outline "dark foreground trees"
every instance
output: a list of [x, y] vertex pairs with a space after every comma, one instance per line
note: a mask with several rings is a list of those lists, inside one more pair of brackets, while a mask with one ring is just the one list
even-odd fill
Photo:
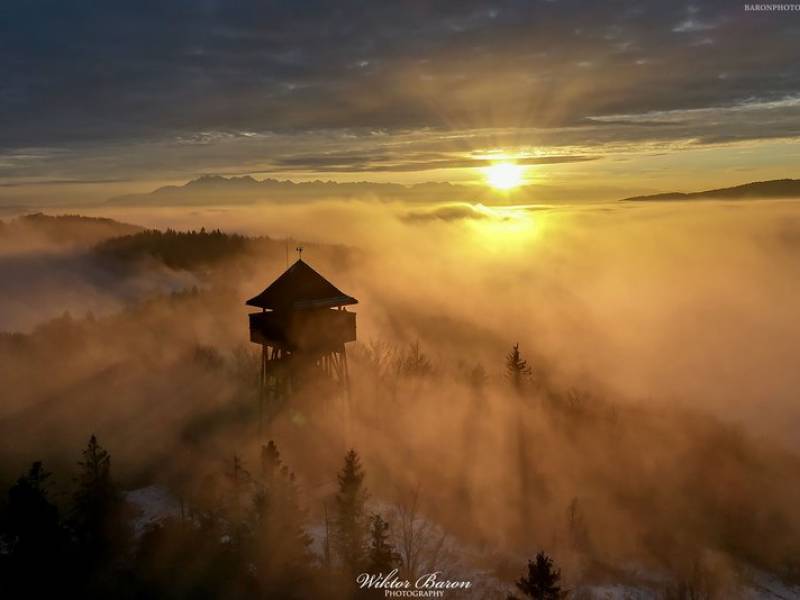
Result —
[[0, 586], [9, 597], [21, 596], [30, 597], [45, 596], [55, 592], [66, 583], [70, 573], [69, 562], [68, 533], [62, 525], [58, 508], [50, 500], [48, 481], [51, 475], [46, 472], [41, 462], [34, 462], [27, 473], [21, 477], [8, 491], [7, 503], [0, 522], [0, 542], [4, 551], [0, 554]]
[[111, 478], [110, 457], [93, 435], [83, 453], [72, 502], [63, 516], [50, 497], [49, 484], [50, 474], [46, 472], [41, 462], [34, 462], [26, 475], [22, 476], [8, 491], [8, 501], [0, 519], [0, 541], [4, 550], [0, 555], [0, 578], [8, 597], [37, 597], [80, 588], [89, 597], [105, 595], [110, 583], [121, 579], [120, 566], [130, 547], [128, 520], [122, 499]]
[[[556, 569], [551, 558], [543, 552], [538, 552], [533, 561], [528, 561], [527, 574], [519, 579], [515, 585], [523, 597], [535, 600], [559, 600], [567, 597], [567, 592], [562, 590], [560, 585], [561, 575], [560, 569]], [[509, 595], [508, 600], [517, 600], [517, 596]]]
[[282, 598], [287, 600], [318, 597], [320, 567], [310, 550], [311, 539], [306, 530], [306, 514], [301, 505], [295, 477], [282, 460], [276, 444], [272, 441], [262, 447], [260, 469], [251, 473], [241, 459], [235, 456], [226, 471], [220, 496], [190, 511], [188, 515], [165, 520], [151, 527], [142, 537], [135, 559], [135, 573], [144, 596], [164, 598]]
[[113, 480], [110, 455], [92, 434], [79, 462], [74, 488], [63, 514], [49, 496], [50, 475], [38, 461], [8, 490], [8, 500], [0, 505], [0, 598], [37, 598], [79, 593], [84, 598], [315, 598], [313, 587], [319, 579], [306, 528], [306, 515], [300, 504], [294, 475], [283, 463], [273, 441], [263, 448], [261, 471], [253, 477], [235, 457], [221, 497], [184, 514], [165, 517], [146, 529], [137, 540], [131, 530], [133, 515]]
[[384, 597], [383, 589], [356, 586], [358, 575], [387, 576], [393, 569], [401, 567], [401, 559], [390, 540], [390, 524], [378, 513], [369, 514], [367, 504], [369, 496], [364, 481], [366, 475], [357, 452], [351, 449], [345, 456], [343, 467], [337, 477], [338, 489], [335, 496], [331, 535], [332, 547], [335, 562], [328, 572], [334, 575], [344, 597], [350, 596], [359, 598]]
[[278, 596], [285, 590], [300, 590], [303, 586], [303, 582], [309, 578], [314, 558], [310, 551], [312, 540], [306, 531], [307, 516], [300, 503], [294, 474], [282, 462], [275, 442], [271, 441], [262, 450], [261, 481], [257, 484], [254, 496], [249, 549], [257, 569], [257, 578], [260, 590], [269, 597]]
[[[407, 576], [421, 567], [422, 553], [432, 540], [437, 556], [445, 538], [429, 539], [415, 508], [397, 523], [401, 543], [407, 542], [413, 550], [405, 549], [408, 565], [392, 544], [390, 523], [380, 514], [369, 512], [364, 470], [357, 452], [349, 450], [337, 478], [338, 488], [334, 498], [330, 532], [333, 560], [326, 561], [312, 551], [307, 518], [295, 477], [284, 462], [274, 441], [262, 447], [260, 466], [251, 471], [239, 457], [233, 457], [203, 498], [185, 504], [134, 535], [134, 516], [113, 478], [111, 456], [92, 435], [79, 461], [72, 494], [62, 494], [63, 508], [51, 497], [51, 476], [38, 461], [9, 488], [7, 501], [0, 506], [0, 598], [32, 598], [77, 595], [83, 598], [180, 599], [278, 598], [285, 599], [382, 597], [382, 590], [357, 588], [357, 574], [388, 575], [395, 567]], [[526, 597], [550, 600], [564, 597], [559, 584], [560, 574], [542, 553], [530, 563], [528, 576], [517, 581], [517, 587]], [[431, 571], [439, 570], [436, 559], [429, 563]]]
[[352, 448], [346, 455], [343, 467], [337, 478], [338, 482], [338, 491], [335, 497], [335, 511], [332, 535], [333, 547], [344, 572], [353, 577], [364, 568], [367, 536], [367, 524], [366, 504], [368, 493], [364, 485], [364, 472], [358, 455]]
[[19, 558], [32, 557], [63, 542], [58, 509], [48, 498], [47, 481], [52, 475], [45, 471], [42, 462], [33, 462], [27, 474], [23, 475], [8, 492], [8, 506], [5, 516], [4, 531], [6, 535], [6, 542], [9, 553]]
[[96, 436], [92, 435], [79, 463], [80, 469], [69, 525], [75, 537], [83, 559], [92, 565], [108, 564], [125, 555], [130, 541], [130, 529], [123, 499], [111, 476], [111, 456], [98, 442]]

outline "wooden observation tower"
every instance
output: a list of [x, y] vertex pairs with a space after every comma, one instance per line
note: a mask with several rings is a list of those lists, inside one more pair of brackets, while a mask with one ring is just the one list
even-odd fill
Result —
[[260, 308], [261, 312], [249, 313], [249, 326], [251, 342], [261, 345], [260, 409], [263, 416], [263, 404], [265, 397], [274, 402], [286, 398], [304, 381], [321, 378], [349, 394], [349, 379], [345, 344], [356, 340], [356, 314], [346, 310], [345, 306], [357, 304], [356, 299], [342, 292], [300, 258], [261, 293], [246, 301], [247, 305]]

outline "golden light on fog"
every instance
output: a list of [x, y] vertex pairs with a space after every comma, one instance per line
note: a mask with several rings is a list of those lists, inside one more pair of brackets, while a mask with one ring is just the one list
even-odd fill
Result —
[[508, 190], [517, 187], [521, 184], [524, 170], [521, 166], [511, 163], [498, 163], [486, 168], [486, 176], [487, 182], [491, 187], [501, 190]]
[[522, 207], [490, 207], [479, 205], [475, 208], [483, 214], [485, 218], [474, 220], [471, 224], [474, 235], [473, 239], [485, 250], [501, 253], [526, 249], [538, 233], [538, 223], [529, 210]]

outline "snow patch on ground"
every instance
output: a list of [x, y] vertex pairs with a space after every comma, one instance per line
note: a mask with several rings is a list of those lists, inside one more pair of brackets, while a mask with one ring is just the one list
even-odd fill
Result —
[[168, 517], [180, 516], [180, 505], [177, 499], [164, 487], [157, 485], [152, 485], [145, 487], [125, 492], [125, 500], [136, 509], [136, 514], [133, 520], [134, 533], [138, 537], [150, 526]]
[[785, 583], [773, 575], [759, 571], [754, 571], [749, 574], [749, 584], [743, 591], [742, 600], [796, 600], [800, 599], [800, 586]]
[[[736, 588], [732, 593], [731, 600], [800, 600], [800, 586], [785, 583], [773, 575], [761, 572], [749, 573], [748, 582]], [[662, 592], [655, 588], [650, 588], [643, 586], [615, 584], [606, 584], [602, 585], [582, 586], [577, 590], [577, 598], [588, 600], [660, 600], [664, 597]]]
[[325, 553], [326, 531], [326, 527], [324, 523], [316, 524], [306, 527], [306, 531], [312, 541], [310, 548], [311, 552], [322, 560]]

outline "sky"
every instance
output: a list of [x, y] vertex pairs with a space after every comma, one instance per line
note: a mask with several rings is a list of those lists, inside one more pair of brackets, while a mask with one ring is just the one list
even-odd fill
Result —
[[741, 2], [587, 1], [568, 0], [354, 2], [188, 0], [184, 1], [82, 2], [5, 0], [0, 9], [0, 205], [101, 200], [119, 193], [148, 191], [160, 185], [179, 184], [206, 173], [283, 179], [415, 183], [432, 181], [484, 186], [486, 161], [511, 160], [524, 167], [524, 183], [535, 187], [543, 200], [613, 199], [640, 193], [705, 189], [761, 180], [797, 176], [800, 129], [800, 12], [752, 12]]

